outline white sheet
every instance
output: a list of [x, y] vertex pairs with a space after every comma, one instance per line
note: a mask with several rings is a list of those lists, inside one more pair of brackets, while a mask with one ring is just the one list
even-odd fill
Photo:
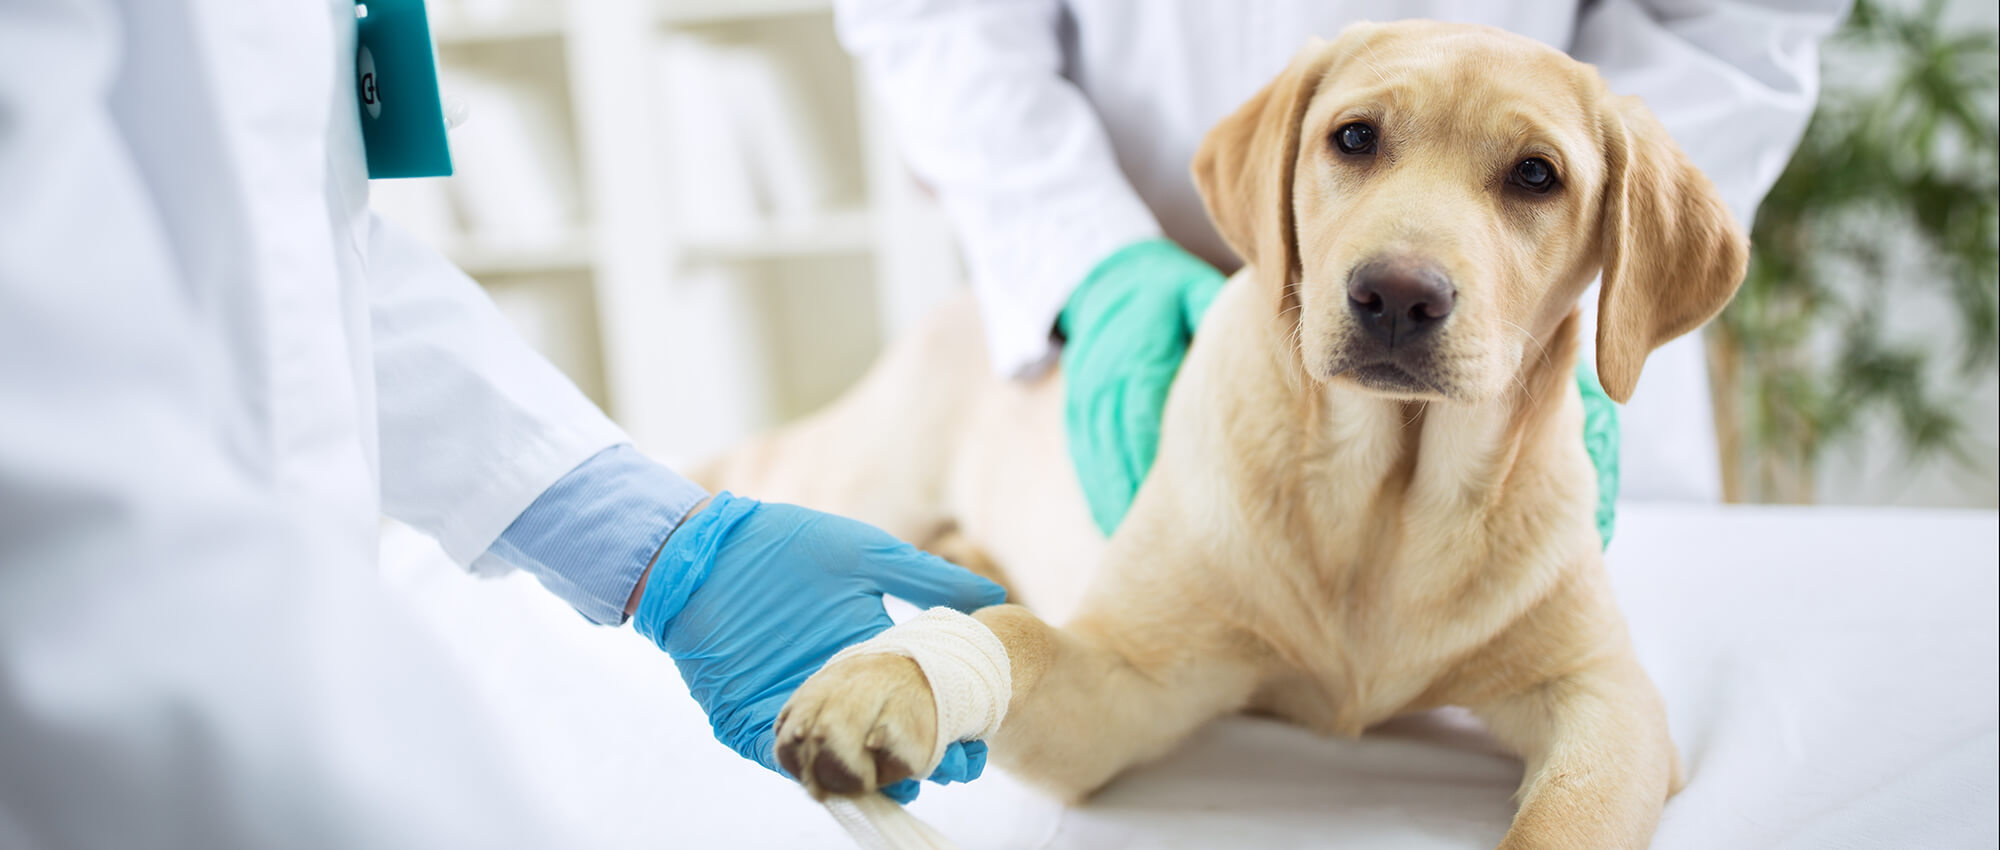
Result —
[[[1690, 770], [1690, 783], [1668, 807], [1655, 848], [1995, 847], [2000, 836], [2000, 521], [1990, 512], [1624, 506], [1610, 560], [1621, 601], [1648, 669], [1667, 696], [1674, 734]], [[440, 630], [497, 706], [514, 762], [569, 822], [577, 847], [843, 847], [843, 838], [827, 815], [787, 781], [744, 762], [716, 742], [667, 660], [629, 629], [594, 629], [523, 576], [478, 582], [457, 573], [431, 543], [395, 528], [384, 537], [389, 583]], [[1521, 767], [1457, 714], [1401, 720], [1358, 741], [1327, 740], [1281, 724], [1238, 718], [1213, 724], [1164, 761], [1121, 777], [1087, 806], [1065, 810], [995, 772], [970, 786], [927, 787], [914, 810], [967, 848], [1492, 847], [1505, 831]]]

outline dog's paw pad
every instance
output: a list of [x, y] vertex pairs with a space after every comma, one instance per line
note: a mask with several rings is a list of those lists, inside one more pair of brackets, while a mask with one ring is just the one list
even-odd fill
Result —
[[794, 694], [780, 714], [776, 726], [778, 762], [803, 784], [815, 799], [866, 794], [914, 775], [915, 767], [929, 760], [935, 739], [935, 703], [921, 671], [909, 658], [890, 655], [867, 655], [845, 659], [814, 676]]

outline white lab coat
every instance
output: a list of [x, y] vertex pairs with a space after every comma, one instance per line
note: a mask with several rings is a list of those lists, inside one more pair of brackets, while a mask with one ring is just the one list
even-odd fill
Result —
[[[894, 124], [895, 137], [913, 170], [934, 188], [957, 228], [985, 318], [991, 359], [1004, 374], [1034, 373], [1049, 361], [1053, 323], [1072, 290], [1096, 263], [1127, 243], [1164, 234], [1227, 271], [1239, 264], [1209, 223], [1187, 171], [1204, 132], [1277, 74], [1310, 36], [1332, 37], [1351, 21], [1427, 18], [1487, 24], [1529, 36], [1598, 66], [1616, 92], [1640, 95], [1746, 223], [1788, 160], [1813, 106], [1817, 88], [1817, 43], [1842, 17], [1847, 0], [1257, 0], [1253, 2], [1132, 2], [1128, 0], [838, 0], [841, 40], [863, 61]], [[1690, 336], [1654, 354], [1624, 419], [1623, 492], [1629, 498], [1715, 500], [1720, 488], [1703, 353], [1698, 339]]]
[[532, 802], [510, 786], [505, 744], [484, 734], [484, 710], [435, 642], [386, 596], [372, 570], [382, 512], [436, 536], [456, 560], [469, 564], [548, 484], [624, 435], [515, 335], [470, 279], [370, 215], [355, 96], [353, 0], [242, 3], [229, 0], [9, 0], [0, 7], [0, 651], [0, 847], [506, 847], [554, 845]]

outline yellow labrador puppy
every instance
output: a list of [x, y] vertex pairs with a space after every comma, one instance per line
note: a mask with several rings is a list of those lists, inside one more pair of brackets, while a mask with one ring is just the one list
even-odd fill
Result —
[[[1075, 801], [1134, 764], [1162, 755], [1198, 725], [1227, 712], [1263, 711], [1325, 733], [1352, 735], [1398, 714], [1449, 705], [1469, 707], [1527, 764], [1508, 847], [1645, 847], [1680, 772], [1660, 697], [1636, 658], [1602, 567], [1577, 386], [1579, 295], [1602, 270], [1596, 366], [1611, 397], [1629, 398], [1648, 352], [1710, 319], [1731, 297], [1745, 269], [1746, 240], [1712, 187], [1637, 101], [1611, 96], [1593, 69], [1528, 39], [1481, 27], [1415, 22], [1359, 26], [1305, 49], [1278, 78], [1208, 134], [1193, 173], [1218, 228], [1246, 262], [1209, 312], [1166, 407], [1159, 457], [1122, 527], [1106, 544], [1091, 525], [1062, 443], [1060, 377], [1027, 386], [989, 378], [970, 307], [962, 305], [898, 346], [855, 391], [816, 417], [747, 446], [714, 468], [710, 483], [859, 516], [997, 576], [1038, 612], [1070, 615], [1061, 629], [1014, 603], [978, 611], [1011, 657], [1013, 697], [991, 752], [1010, 772]], [[912, 660], [877, 654], [834, 663], [795, 694], [779, 721], [780, 758], [815, 796], [860, 794], [905, 777], [930, 753], [936, 733], [930, 688]]]

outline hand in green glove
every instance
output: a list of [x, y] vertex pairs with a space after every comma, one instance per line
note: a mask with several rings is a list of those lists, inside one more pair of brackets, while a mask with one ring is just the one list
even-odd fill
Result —
[[1581, 393], [1585, 415], [1583, 434], [1587, 451], [1597, 472], [1598, 496], [1595, 518], [1602, 546], [1608, 547], [1615, 524], [1615, 505], [1620, 486], [1619, 471], [1620, 425], [1618, 405], [1604, 392], [1593, 368], [1586, 362], [1579, 362], [1575, 372]]
[[1066, 383], [1065, 421], [1070, 453], [1094, 521], [1107, 536], [1119, 525], [1156, 456], [1165, 400], [1198, 323], [1224, 282], [1223, 274], [1167, 239], [1155, 239], [1128, 245], [1101, 262], [1070, 297], [1057, 322], [1067, 341], [1060, 357]]

